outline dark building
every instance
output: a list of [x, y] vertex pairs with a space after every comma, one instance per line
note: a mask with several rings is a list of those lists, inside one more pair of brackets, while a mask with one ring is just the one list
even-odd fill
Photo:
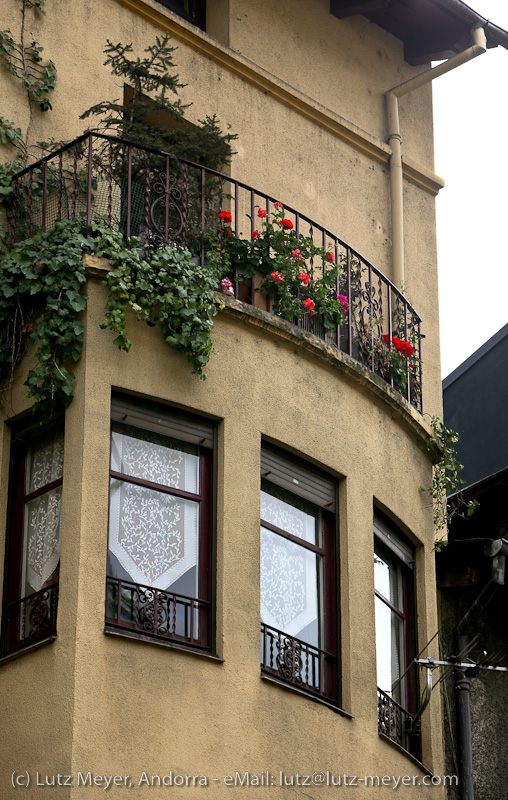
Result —
[[443, 658], [460, 657], [462, 662], [470, 659], [476, 666], [469, 670], [445, 667], [444, 694], [446, 755], [447, 771], [456, 771], [461, 777], [461, 788], [449, 788], [449, 797], [458, 800], [505, 800], [508, 796], [508, 765], [507, 752], [508, 730], [508, 673], [491, 667], [508, 666], [506, 559], [508, 551], [508, 421], [504, 412], [508, 390], [508, 325], [503, 328], [443, 381], [445, 424], [459, 432], [458, 458], [464, 465], [463, 475], [465, 479], [464, 500], [477, 500], [479, 506], [470, 518], [455, 516], [450, 526], [448, 543], [437, 556], [437, 573], [440, 601], [441, 645]]

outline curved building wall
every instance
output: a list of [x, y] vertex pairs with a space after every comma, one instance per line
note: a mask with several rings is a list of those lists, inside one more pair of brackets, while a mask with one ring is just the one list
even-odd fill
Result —
[[[181, 788], [188, 796], [261, 793], [265, 788], [223, 785], [226, 774], [274, 775], [271, 796], [284, 798], [290, 788], [278, 785], [280, 770], [289, 776], [323, 770], [335, 775], [426, 776], [425, 770], [406, 751], [378, 733], [374, 604], [373, 509], [381, 511], [414, 550], [417, 646], [421, 649], [437, 630], [434, 569], [432, 509], [419, 487], [432, 481], [431, 430], [400, 396], [359, 364], [278, 319], [231, 300], [214, 320], [214, 350], [204, 382], [192, 374], [186, 358], [167, 346], [158, 330], [129, 320], [130, 353], [117, 351], [111, 334], [100, 329], [107, 295], [96, 278], [89, 278], [84, 353], [76, 367], [75, 397], [66, 412], [57, 638], [53, 642], [0, 664], [0, 683], [8, 731], [0, 756], [0, 796], [15, 770], [33, 779], [23, 795], [29, 800], [50, 791], [53, 799], [103, 796], [104, 784], [77, 786], [77, 774], [131, 776], [130, 793], [119, 783], [119, 796], [140, 797], [147, 787], [138, 785], [141, 775], [206, 775], [211, 785]], [[52, 113], [34, 115], [31, 140], [74, 138], [85, 129], [79, 113], [103, 99], [121, 97], [124, 85], [103, 66], [105, 40], [131, 42], [138, 53], [166, 29], [174, 35], [175, 60], [191, 122], [216, 113], [223, 129], [239, 134], [230, 174], [296, 208], [330, 229], [391, 278], [391, 222], [384, 92], [419, 71], [404, 63], [401, 43], [361, 17], [340, 21], [329, 14], [327, 2], [240, 3], [236, 0], [208, 3], [208, 34], [197, 30], [156, 2], [136, 0], [76, 3], [48, 0], [47, 16], [38, 23], [27, 17], [27, 34], [36, 33], [59, 72]], [[212, 558], [215, 606], [212, 657], [104, 633], [109, 487], [111, 400], [113, 390], [203, 416], [216, 424]], [[260, 675], [260, 455], [265, 441], [332, 476], [337, 488], [337, 601], [340, 703], [337, 710]], [[422, 89], [400, 103], [405, 145], [406, 293], [422, 320], [424, 411], [441, 412], [434, 204], [440, 181], [432, 172], [431, 89]], [[3, 396], [0, 474], [0, 559], [7, 527], [11, 429], [31, 408], [24, 382], [31, 358], [28, 354], [18, 366], [13, 385]], [[423, 717], [421, 760], [437, 777], [443, 774], [440, 701], [436, 693]], [[8, 116], [26, 129], [29, 119], [24, 97], [7, 78]], [[42, 789], [33, 783], [39, 776], [73, 775], [73, 784]], [[6, 22], [15, 32], [21, 24], [18, 7], [9, 3]], [[444, 798], [444, 789], [419, 787], [424, 797]], [[367, 797], [384, 797], [386, 787], [364, 789]], [[399, 786], [400, 797], [414, 796], [414, 787]], [[301, 788], [312, 798], [322, 790]]]
[[[269, 317], [233, 301], [218, 317], [214, 330], [215, 349], [205, 382], [192, 375], [184, 357], [168, 347], [157, 331], [130, 319], [131, 353], [119, 352], [112, 344], [112, 334], [99, 330], [107, 295], [96, 280], [89, 280], [85, 352], [77, 368], [76, 395], [66, 414], [64, 482], [58, 635], [54, 643], [1, 666], [4, 709], [10, 720], [10, 742], [20, 742], [18, 763], [32, 775], [62, 773], [75, 776], [71, 795], [65, 787], [53, 790], [56, 797], [79, 797], [78, 773], [130, 775], [134, 784], [130, 797], [142, 796], [142, 775], [203, 775], [211, 779], [246, 771], [258, 775], [267, 770], [276, 777], [272, 795], [284, 797], [288, 787], [279, 786], [279, 772], [304, 774], [319, 769], [359, 775], [425, 775], [408, 754], [378, 734], [373, 576], [373, 506], [386, 511], [415, 546], [419, 646], [423, 646], [436, 631], [432, 515], [418, 487], [431, 481], [431, 462], [426, 447], [428, 432], [408, 406], [366, 373], [303, 343], [283, 326], [271, 325]], [[107, 546], [111, 393], [115, 389], [190, 410], [217, 421], [216, 532], [216, 659], [104, 633], [104, 601]], [[259, 485], [261, 441], [274, 442], [334, 475], [338, 483], [340, 658], [341, 712], [260, 677], [259, 602]], [[442, 774], [439, 698], [435, 697], [423, 720], [423, 762], [438, 775]], [[28, 406], [20, 380], [12, 392], [12, 411], [18, 413]], [[225, 785], [211, 782], [208, 794], [223, 798]], [[96, 785], [86, 796], [96, 796], [104, 789]], [[440, 789], [419, 790], [439, 797]], [[190, 797], [204, 789], [187, 788]], [[5, 768], [13, 757], [4, 755]], [[25, 796], [38, 797], [34, 788]]]

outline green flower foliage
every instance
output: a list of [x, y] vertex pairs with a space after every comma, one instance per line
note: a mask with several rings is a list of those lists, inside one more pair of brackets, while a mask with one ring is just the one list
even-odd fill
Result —
[[[440, 461], [434, 466], [432, 487], [420, 487], [420, 490], [428, 493], [432, 499], [434, 506], [434, 523], [436, 530], [442, 530], [446, 532], [453, 517], [457, 515], [469, 518], [475, 511], [479, 503], [475, 500], [466, 501], [460, 490], [465, 482], [460, 474], [464, 466], [457, 460], [455, 446], [459, 440], [458, 433], [446, 427], [442, 420], [434, 415], [431, 419], [431, 426], [436, 438], [431, 439], [431, 445], [439, 444], [442, 453]], [[442, 541], [436, 543], [436, 549], [440, 550], [446, 542]]]
[[34, 400], [33, 409], [50, 415], [57, 406], [67, 406], [72, 398], [74, 375], [69, 366], [81, 357], [84, 327], [80, 316], [86, 306], [84, 252], [109, 258], [113, 267], [103, 284], [109, 289], [106, 316], [101, 326], [117, 333], [114, 343], [121, 349], [129, 350], [131, 345], [126, 332], [127, 311], [132, 310], [136, 318], [150, 325], [158, 324], [168, 344], [186, 354], [196, 373], [205, 378], [204, 370], [212, 351], [211, 334], [214, 316], [217, 312], [216, 293], [218, 275], [213, 265], [204, 267], [196, 266], [189, 251], [170, 246], [159, 249], [142, 247], [135, 237], [125, 244], [121, 234], [99, 223], [93, 223], [91, 235], [87, 238], [82, 220], [58, 220], [50, 231], [38, 234], [20, 243], [0, 260], [0, 381], [12, 381], [13, 371], [29, 345], [34, 345], [36, 366], [30, 370], [25, 384]]
[[219, 215], [222, 227], [216, 232], [212, 232], [209, 238], [212, 250], [216, 251], [221, 278], [248, 280], [258, 271], [267, 278], [260, 288], [262, 292], [272, 297], [274, 313], [292, 323], [307, 316], [310, 320], [316, 315], [326, 329], [333, 331], [347, 320], [349, 301], [345, 296], [336, 294], [342, 265], [336, 264], [333, 252], [317, 246], [309, 236], [296, 235], [291, 221], [285, 218], [283, 205], [277, 202], [269, 218], [264, 209], [259, 209], [258, 217], [261, 222], [261, 231], [254, 231], [250, 240], [236, 236], [226, 223], [231, 221], [231, 213], [223, 211]]

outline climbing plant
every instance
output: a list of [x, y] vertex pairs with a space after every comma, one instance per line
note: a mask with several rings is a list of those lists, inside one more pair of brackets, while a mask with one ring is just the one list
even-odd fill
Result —
[[[433, 481], [430, 487], [420, 487], [421, 491], [428, 493], [432, 499], [434, 507], [434, 524], [437, 531], [442, 530], [447, 531], [453, 517], [457, 516], [470, 517], [474, 512], [479, 504], [476, 500], [465, 500], [460, 488], [466, 483], [460, 474], [464, 467], [457, 459], [455, 446], [459, 440], [458, 433], [446, 427], [443, 421], [437, 416], [432, 416], [430, 421], [434, 436], [429, 443], [431, 447], [438, 443], [441, 449], [441, 458], [433, 469]], [[442, 540], [437, 542], [436, 549], [440, 549], [446, 543]]]
[[16, 40], [10, 29], [0, 30], [0, 59], [14, 78], [20, 82], [28, 100], [30, 118], [24, 139], [21, 133], [21, 129], [10, 120], [0, 117], [0, 138], [3, 144], [11, 144], [17, 149], [18, 154], [26, 158], [28, 149], [30, 129], [33, 121], [33, 108], [36, 104], [40, 111], [44, 112], [52, 108], [49, 97], [55, 88], [57, 79], [57, 71], [54, 63], [50, 60], [45, 63], [42, 56], [43, 48], [36, 39], [32, 39], [28, 44], [25, 39], [25, 26], [27, 10], [32, 9], [38, 14], [45, 15], [44, 0], [21, 0], [21, 23], [19, 41]]

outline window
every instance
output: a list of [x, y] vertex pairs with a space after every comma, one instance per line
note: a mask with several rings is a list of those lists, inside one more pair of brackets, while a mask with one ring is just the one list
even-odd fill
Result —
[[164, 406], [137, 403], [131, 398], [114, 395], [112, 410], [109, 540], [107, 568], [106, 607], [106, 628], [120, 629], [162, 641], [210, 650], [212, 642], [211, 498], [212, 451], [215, 427], [209, 420], [198, 418]]
[[2, 647], [2, 655], [7, 655], [56, 634], [61, 533], [61, 513], [64, 443], [63, 425], [41, 431], [41, 425], [12, 432], [12, 463], [6, 561]]
[[159, 0], [159, 2], [175, 13], [192, 23], [203, 30], [205, 30], [206, 16], [206, 0]]
[[338, 684], [338, 646], [336, 567], [336, 483], [329, 475], [267, 444], [263, 449], [261, 459], [261, 667], [262, 673], [337, 706], [339, 701]]
[[377, 515], [374, 520], [375, 542], [375, 608], [379, 731], [398, 743], [419, 758], [419, 739], [411, 727], [412, 718], [417, 709], [416, 667], [413, 662], [415, 655], [414, 563], [414, 548], [402, 538], [385, 519]]

